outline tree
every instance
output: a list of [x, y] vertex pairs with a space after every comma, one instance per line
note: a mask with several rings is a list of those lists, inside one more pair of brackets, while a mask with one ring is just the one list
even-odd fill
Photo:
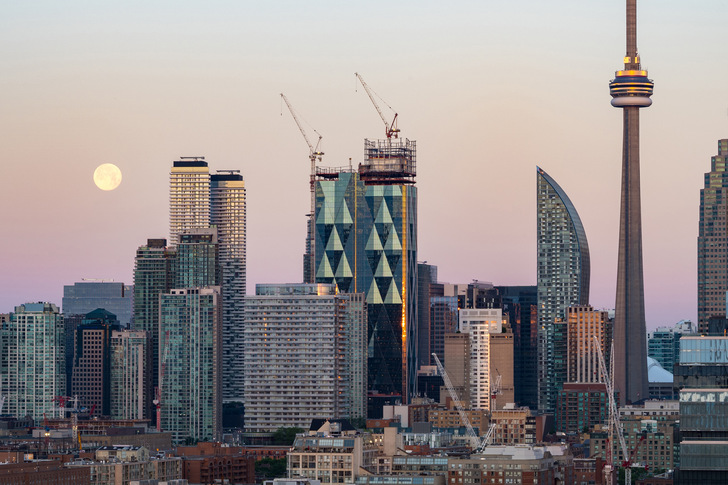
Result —
[[261, 477], [266, 479], [281, 478], [286, 477], [287, 467], [287, 459], [285, 458], [276, 459], [272, 458], [264, 458], [255, 462], [255, 473], [256, 477]]
[[290, 428], [279, 428], [273, 435], [272, 440], [274, 445], [285, 446], [289, 446], [293, 445], [297, 433], [301, 433], [305, 430], [297, 427], [292, 427]]

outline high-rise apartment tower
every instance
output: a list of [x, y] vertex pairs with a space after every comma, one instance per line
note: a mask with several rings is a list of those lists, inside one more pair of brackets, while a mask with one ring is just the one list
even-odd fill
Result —
[[4, 405], [4, 412], [19, 417], [29, 415], [38, 420], [45, 414], [53, 416], [54, 398], [66, 395], [65, 342], [63, 319], [57, 306], [50, 303], [39, 302], [26, 304], [15, 307], [15, 312], [10, 315], [10, 321], [2, 327], [0, 338], [0, 350], [2, 363], [1, 386], [6, 399]]
[[538, 405], [540, 410], [554, 410], [560, 387], [566, 379], [566, 337], [565, 324], [567, 308], [573, 305], [587, 305], [589, 297], [590, 269], [590, 256], [586, 235], [580, 218], [574, 206], [562, 188], [543, 169], [537, 168], [537, 266], [538, 330]]
[[647, 76], [647, 71], [642, 69], [636, 41], [636, 0], [626, 0], [626, 53], [624, 59], [624, 69], [616, 72], [615, 77], [610, 83], [611, 105], [623, 109], [623, 138], [620, 222], [615, 319], [613, 334], [615, 351], [614, 360], [615, 386], [623, 402], [634, 402], [648, 397], [647, 350], [644, 298], [640, 185], [639, 132], [639, 110], [652, 104], [653, 83]]
[[223, 390], [223, 399], [227, 401], [243, 401], [244, 354], [241, 350], [243, 342], [244, 316], [244, 300], [246, 292], [246, 195], [244, 178], [237, 170], [221, 171], [211, 175], [210, 200], [210, 223], [216, 227], [219, 246], [219, 260], [222, 290], [223, 379], [225, 383]]
[[196, 228], [207, 228], [210, 224], [210, 177], [208, 164], [203, 157], [181, 157], [180, 161], [174, 161], [170, 173], [170, 228], [169, 240], [171, 246], [177, 246], [179, 233]]

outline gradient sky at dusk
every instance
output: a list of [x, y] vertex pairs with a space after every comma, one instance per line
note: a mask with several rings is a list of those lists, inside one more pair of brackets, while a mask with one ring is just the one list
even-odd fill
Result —
[[[308, 197], [309, 151], [277, 94], [285, 93], [301, 116], [323, 135], [324, 165], [340, 166], [363, 161], [363, 138], [381, 138], [385, 129], [362, 88], [355, 90], [355, 70], [399, 113], [402, 135], [418, 141], [419, 259], [437, 265], [441, 282], [467, 282], [474, 278], [501, 284], [535, 284], [536, 257], [535, 176], [537, 164], [550, 174], [570, 196], [584, 223], [592, 255], [591, 303], [598, 308], [614, 307], [621, 158], [622, 113], [611, 106], [607, 84], [621, 64], [625, 48], [625, 1], [592, 0], [415, 2], [179, 1], [69, 1], [1, 2], [0, 7], [0, 313], [27, 301], [46, 300], [61, 304], [62, 286], [84, 278], [103, 278], [132, 283], [134, 252], [149, 237], [167, 237], [169, 168], [178, 156], [205, 155], [212, 169], [240, 169], [246, 180], [248, 199], [248, 293], [259, 282], [300, 282]], [[700, 188], [719, 138], [728, 137], [728, 1], [645, 0], [638, 3], [638, 44], [644, 65], [655, 82], [654, 105], [642, 112], [642, 198], [647, 328], [696, 318], [696, 245]], [[109, 162], [121, 167], [124, 181], [115, 192], [102, 192], [91, 180], [96, 165]]]

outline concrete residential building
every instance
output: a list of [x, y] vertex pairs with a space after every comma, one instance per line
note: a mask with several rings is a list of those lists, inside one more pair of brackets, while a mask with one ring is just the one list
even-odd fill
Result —
[[152, 366], [151, 353], [149, 347], [148, 331], [117, 330], [112, 332], [110, 341], [111, 367], [110, 386], [111, 390], [111, 419], [138, 420], [152, 418], [149, 414], [149, 404], [153, 399], [151, 383]]
[[[445, 335], [444, 344], [444, 354], [445, 358], [444, 367], [450, 379], [454, 389], [461, 401], [464, 408], [470, 408], [471, 396], [470, 375], [471, 377], [471, 346], [469, 333], [450, 333]], [[449, 393], [443, 386], [440, 393], [440, 402], [445, 403]]]
[[616, 71], [614, 79], [609, 83], [612, 106], [623, 110], [623, 136], [620, 222], [615, 317], [613, 336], [615, 352], [614, 358], [614, 370], [615, 390], [620, 392], [622, 402], [636, 402], [648, 396], [648, 377], [646, 355], [646, 331], [644, 297], [640, 181], [639, 109], [652, 105], [653, 82], [648, 77], [647, 71], [642, 69], [636, 41], [636, 0], [626, 0], [626, 27], [627, 39], [623, 70]]
[[210, 223], [216, 227], [219, 244], [219, 260], [222, 286], [223, 366], [223, 400], [243, 402], [244, 369], [243, 352], [240, 351], [243, 344], [244, 320], [244, 298], [246, 294], [246, 192], [243, 177], [237, 170], [221, 171], [211, 175], [210, 186]]
[[525, 485], [548, 484], [555, 483], [556, 469], [556, 464], [553, 456], [546, 448], [529, 445], [507, 446], [494, 445], [486, 448], [482, 454], [469, 458], [448, 458], [448, 485], [484, 485], [510, 483], [519, 483]]
[[417, 350], [417, 190], [415, 186], [416, 160], [416, 142], [404, 139], [365, 140], [365, 160], [356, 170], [317, 168], [315, 184], [315, 279], [317, 283], [336, 284], [342, 293], [365, 293], [368, 310], [368, 389], [386, 394], [400, 394], [404, 403], [416, 396]]
[[203, 157], [180, 157], [180, 161], [174, 161], [170, 173], [170, 217], [169, 240], [170, 246], [177, 246], [179, 234], [192, 229], [208, 228], [210, 224], [210, 177], [208, 164]]
[[189, 437], [198, 440], [220, 440], [222, 431], [221, 370], [221, 315], [220, 288], [216, 286], [197, 288], [174, 289], [160, 297], [159, 344], [160, 366], [158, 379], [161, 399], [161, 428], [172, 433], [174, 442], [179, 443]]
[[610, 358], [611, 328], [608, 312], [595, 310], [589, 305], [572, 307], [567, 308], [568, 340], [567, 373], [569, 382], [594, 383], [602, 381], [599, 371], [599, 353], [600, 349], [608, 367]]
[[116, 316], [105, 310], [99, 309], [87, 314], [81, 325], [76, 328], [74, 342], [74, 355], [70, 391], [71, 396], [78, 397], [82, 406], [95, 410], [95, 414], [106, 416], [111, 414], [111, 351], [110, 342], [112, 332], [120, 329]]
[[134, 285], [126, 285], [121, 282], [89, 279], [85, 279], [72, 285], [64, 285], [64, 295], [62, 301], [62, 312], [66, 315], [85, 315], [97, 309], [103, 309], [115, 315], [120, 324], [128, 327], [132, 321], [134, 306]]
[[583, 225], [573, 204], [562, 188], [545, 171], [537, 167], [537, 235], [538, 347], [538, 406], [540, 410], [555, 410], [559, 388], [566, 379], [566, 354], [560, 349], [566, 345], [564, 329], [557, 326], [555, 322], [565, 322], [567, 308], [574, 305], [589, 305], [590, 265], [589, 247]]
[[[470, 394], [471, 408], [491, 411], [491, 386], [497, 375], [496, 368], [492, 363], [493, 355], [491, 335], [501, 333], [503, 328], [502, 321], [502, 314], [500, 308], [492, 309], [461, 309], [459, 313], [459, 327], [461, 332], [470, 336]], [[511, 351], [511, 363], [512, 361], [512, 349]]]
[[245, 359], [246, 363], [245, 392], [245, 428], [250, 433], [272, 432], [282, 427], [308, 427], [312, 419], [331, 415], [334, 419], [366, 417], [366, 307], [363, 294], [337, 294], [335, 286], [320, 284], [256, 285], [256, 296], [246, 297]]
[[0, 341], [0, 353], [2, 364], [0, 385], [3, 393], [6, 397], [3, 409], [4, 413], [19, 417], [30, 416], [37, 420], [42, 418], [44, 413], [53, 417], [54, 397], [66, 395], [65, 352], [65, 340], [63, 319], [57, 306], [51, 303], [37, 302], [16, 306], [7, 324], [3, 326]]
[[556, 430], [566, 433], [580, 433], [585, 429], [590, 429], [595, 425], [607, 423], [609, 413], [608, 402], [608, 393], [604, 384], [595, 382], [569, 382], [564, 384], [559, 394], [555, 416]]
[[372, 435], [368, 433], [358, 433], [346, 420], [331, 420], [317, 419], [312, 421], [308, 433], [304, 435], [299, 435], [295, 440], [292, 448], [287, 455], [287, 478], [299, 477], [320, 480], [321, 484], [330, 483], [353, 483], [359, 474], [367, 474], [367, 470], [373, 470], [374, 461], [378, 448]]

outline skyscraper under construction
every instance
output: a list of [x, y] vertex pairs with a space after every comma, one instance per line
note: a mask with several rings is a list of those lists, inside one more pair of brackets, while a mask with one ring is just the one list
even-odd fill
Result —
[[389, 138], [382, 140], [365, 140], [365, 161], [357, 168], [317, 168], [315, 185], [315, 282], [337, 284], [340, 293], [364, 293], [368, 309], [368, 389], [384, 393], [401, 394], [405, 402], [415, 395], [416, 385], [417, 232], [416, 144], [413, 140]]

